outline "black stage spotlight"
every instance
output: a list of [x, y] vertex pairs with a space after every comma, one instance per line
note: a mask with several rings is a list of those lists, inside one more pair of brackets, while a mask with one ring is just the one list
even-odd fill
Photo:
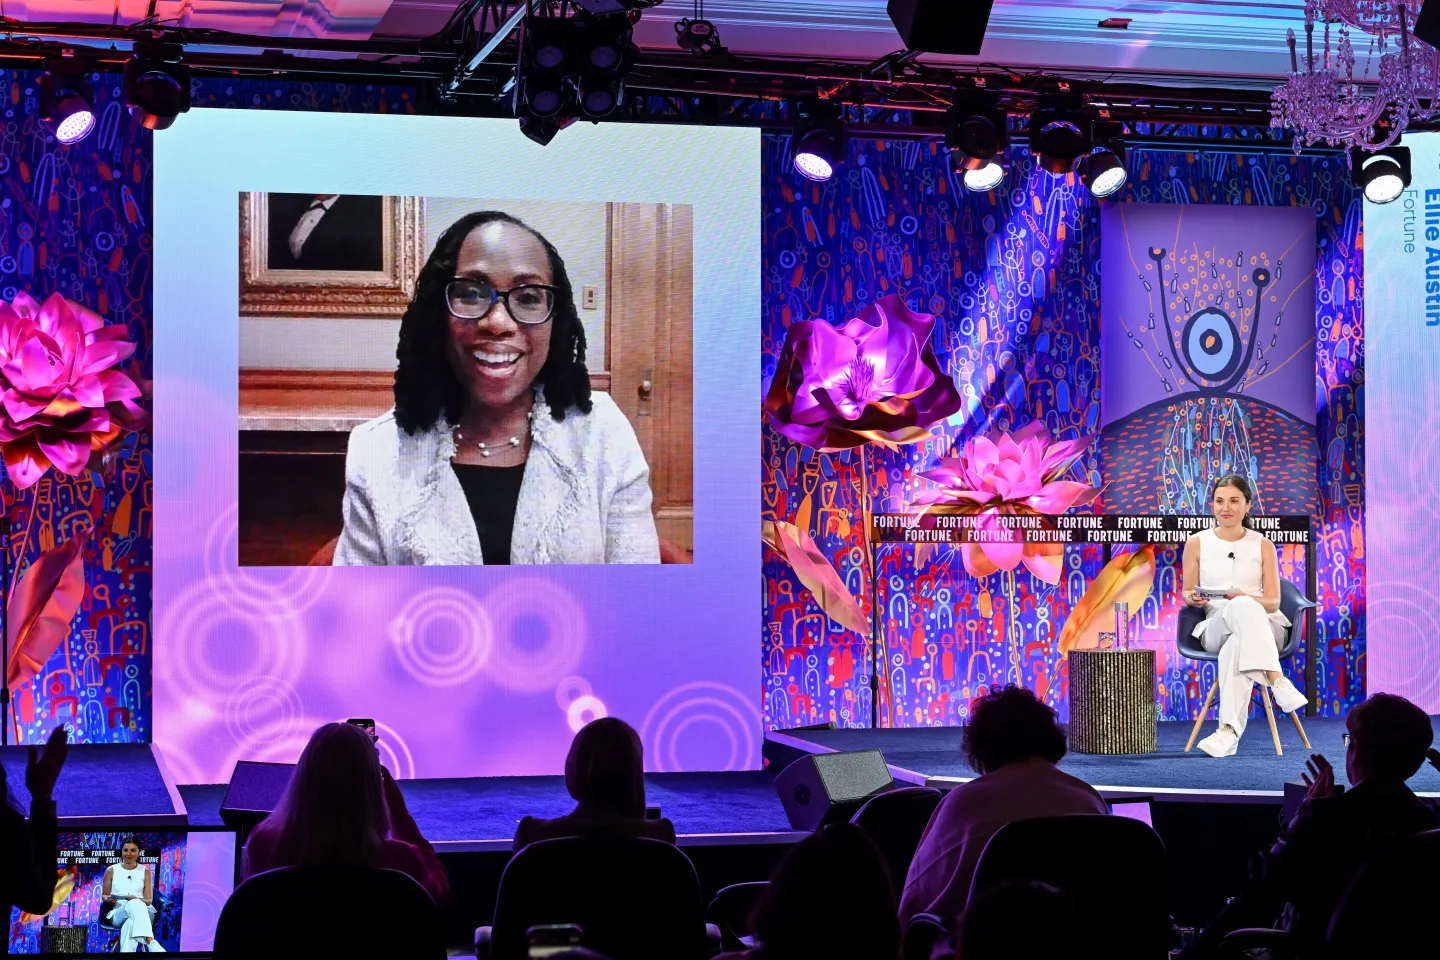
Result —
[[134, 56], [126, 63], [124, 73], [124, 91], [130, 115], [140, 125], [152, 130], [164, 130], [171, 126], [178, 115], [188, 111], [191, 105], [191, 73], [189, 67], [179, 62], [182, 48], [177, 44], [144, 44], [136, 42]]
[[624, 16], [612, 16], [589, 20], [581, 34], [579, 46], [583, 52], [579, 65], [580, 70], [576, 84], [581, 112], [587, 117], [597, 120], [611, 113], [623, 99], [625, 74], [632, 60], [632, 39], [633, 27]]
[[566, 18], [530, 16], [523, 21], [516, 89], [517, 114], [523, 110], [537, 117], [553, 117], [565, 107], [569, 98], [569, 75], [573, 75], [576, 62], [574, 21]]
[[1122, 189], [1127, 181], [1127, 173], [1125, 163], [1125, 147], [1120, 135], [1124, 132], [1121, 124], [1111, 121], [1095, 122], [1094, 127], [1097, 144], [1082, 164], [1081, 182], [1098, 198], [1110, 197]]
[[1377, 204], [1388, 203], [1398, 199], [1411, 182], [1411, 153], [1408, 147], [1395, 145], [1370, 153], [1356, 147], [1351, 150], [1351, 163], [1352, 183], [1363, 190], [1366, 199]]
[[829, 181], [844, 152], [844, 132], [839, 108], [829, 104], [816, 102], [802, 106], [794, 134], [793, 166], [802, 176], [815, 181]]
[[547, 146], [560, 131], [572, 125], [578, 119], [574, 116], [540, 117], [522, 114], [518, 119], [521, 132], [528, 138], [541, 146]]
[[1061, 94], [1042, 95], [1031, 118], [1029, 128], [1030, 147], [1036, 156], [1040, 167], [1053, 175], [1065, 175], [1074, 171], [1080, 159], [1090, 152], [1092, 144], [1091, 121], [1084, 113], [1083, 100], [1078, 94]]
[[96, 116], [93, 108], [89, 84], [84, 81], [82, 67], [74, 63], [49, 61], [40, 80], [39, 93], [41, 117], [61, 144], [74, 144], [86, 138], [96, 126]]
[[986, 192], [999, 186], [1005, 178], [1005, 150], [1008, 144], [1007, 116], [999, 107], [997, 94], [985, 91], [968, 91], [958, 96], [947, 117], [946, 143], [954, 169], [963, 173], [964, 184], [971, 192]]

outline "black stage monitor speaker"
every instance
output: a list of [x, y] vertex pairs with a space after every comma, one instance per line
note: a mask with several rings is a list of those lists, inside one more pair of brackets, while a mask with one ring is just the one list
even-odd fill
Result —
[[1414, 26], [1414, 36], [1433, 47], [1440, 48], [1440, 4], [1432, 3], [1425, 5], [1421, 8]]
[[237, 762], [219, 812], [223, 823], [245, 834], [275, 809], [288, 784], [295, 768], [294, 764], [241, 761]]
[[812, 831], [825, 824], [848, 818], [870, 797], [893, 788], [894, 784], [882, 752], [877, 749], [805, 756], [786, 767], [776, 778], [775, 785], [791, 825], [796, 830]]
[[994, 0], [888, 0], [887, 11], [900, 36], [908, 49], [922, 52], [961, 55], [979, 55]]

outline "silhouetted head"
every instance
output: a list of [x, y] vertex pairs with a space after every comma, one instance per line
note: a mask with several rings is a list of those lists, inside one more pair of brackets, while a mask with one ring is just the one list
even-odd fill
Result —
[[791, 847], [772, 874], [766, 891], [755, 907], [753, 923], [756, 938], [762, 945], [762, 957], [792, 960], [894, 960], [899, 954], [900, 931], [888, 867], [874, 842], [860, 827], [845, 823], [826, 827]]
[[1397, 695], [1378, 693], [1350, 710], [1346, 717], [1346, 727], [1349, 737], [1346, 754], [1346, 772], [1352, 786], [1370, 778], [1402, 782], [1413, 776], [1424, 762], [1433, 740], [1433, 731], [1430, 719], [1423, 710], [1406, 699]]
[[972, 703], [969, 723], [963, 729], [963, 751], [971, 767], [979, 774], [992, 772], [1010, 763], [1038, 757], [1057, 764], [1066, 752], [1066, 739], [1053, 710], [1038, 700], [1031, 691], [1012, 685], [975, 699]]
[[567, 790], [586, 814], [643, 818], [645, 810], [645, 789], [643, 773], [643, 748], [638, 732], [619, 718], [607, 717], [591, 721], [576, 734], [566, 759], [565, 776]]
[[304, 749], [281, 800], [266, 822], [278, 827], [276, 847], [277, 862], [286, 866], [317, 865], [345, 865], [378, 866], [389, 825], [378, 753], [368, 734], [350, 723], [333, 722], [317, 729]]

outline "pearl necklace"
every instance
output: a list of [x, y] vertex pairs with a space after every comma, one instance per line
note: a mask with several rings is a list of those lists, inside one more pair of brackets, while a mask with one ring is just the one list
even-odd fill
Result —
[[482, 458], [488, 458], [498, 452], [519, 447], [523, 441], [523, 437], [531, 431], [535, 416], [533, 408], [527, 416], [527, 429], [521, 434], [513, 435], [501, 443], [487, 443], [469, 438], [467, 438], [463, 430], [457, 427], [455, 431], [456, 441], [462, 443], [468, 442], [474, 445]]

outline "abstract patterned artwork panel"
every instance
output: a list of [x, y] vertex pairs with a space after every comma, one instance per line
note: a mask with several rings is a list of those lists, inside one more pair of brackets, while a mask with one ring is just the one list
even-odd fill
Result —
[[[814, 185], [791, 172], [788, 138], [776, 136], [766, 142], [764, 379], [769, 382], [788, 323], [797, 319], [842, 320], [892, 291], [938, 317], [934, 347], [966, 399], [966, 408], [936, 429], [936, 439], [898, 449], [818, 455], [765, 428], [765, 516], [790, 520], [808, 529], [868, 612], [871, 606], [871, 564], [857, 523], [864, 469], [878, 508], [902, 509], [925, 482], [915, 476], [970, 437], [1042, 419], [1059, 440], [1100, 432], [1101, 204], [1074, 180], [1041, 173], [1023, 148], [1011, 148], [1007, 188], [990, 194], [967, 194], [936, 145], [854, 141], [834, 181]], [[1132, 151], [1124, 202], [1292, 207], [1310, 212], [1314, 220], [1315, 421], [1321, 455], [1313, 487], [1318, 491], [1319, 668], [1316, 695], [1323, 715], [1338, 715], [1363, 696], [1364, 638], [1361, 411], [1363, 356], [1360, 198], [1336, 157], [1148, 150]], [[877, 549], [874, 597], [883, 614], [880, 725], [934, 726], [964, 723], [969, 699], [1000, 683], [1022, 683], [1066, 714], [1067, 676], [1056, 635], [1102, 562], [1099, 548], [1070, 548], [1061, 582], [1053, 588], [1023, 572], [970, 578], [953, 547], [885, 545]], [[871, 724], [868, 639], [827, 621], [779, 555], [766, 551], [767, 603], [762, 637], [767, 729], [833, 721], [845, 727]], [[1137, 614], [1142, 641], [1157, 650], [1158, 711], [1163, 720], [1193, 717], [1213, 677], [1213, 667], [1182, 660], [1173, 646], [1179, 550], [1162, 547], [1154, 592]], [[1105, 482], [1098, 445], [1074, 469], [1089, 483]], [[1282, 551], [1282, 575], [1303, 583], [1303, 560], [1294, 548]]]
[[1102, 213], [1102, 464], [1106, 484], [1102, 508], [1109, 513], [1207, 514], [1213, 480], [1233, 472], [1250, 480], [1256, 513], [1308, 515], [1319, 513], [1314, 391], [1315, 347], [1315, 216], [1307, 209], [1248, 206], [1109, 203]]

